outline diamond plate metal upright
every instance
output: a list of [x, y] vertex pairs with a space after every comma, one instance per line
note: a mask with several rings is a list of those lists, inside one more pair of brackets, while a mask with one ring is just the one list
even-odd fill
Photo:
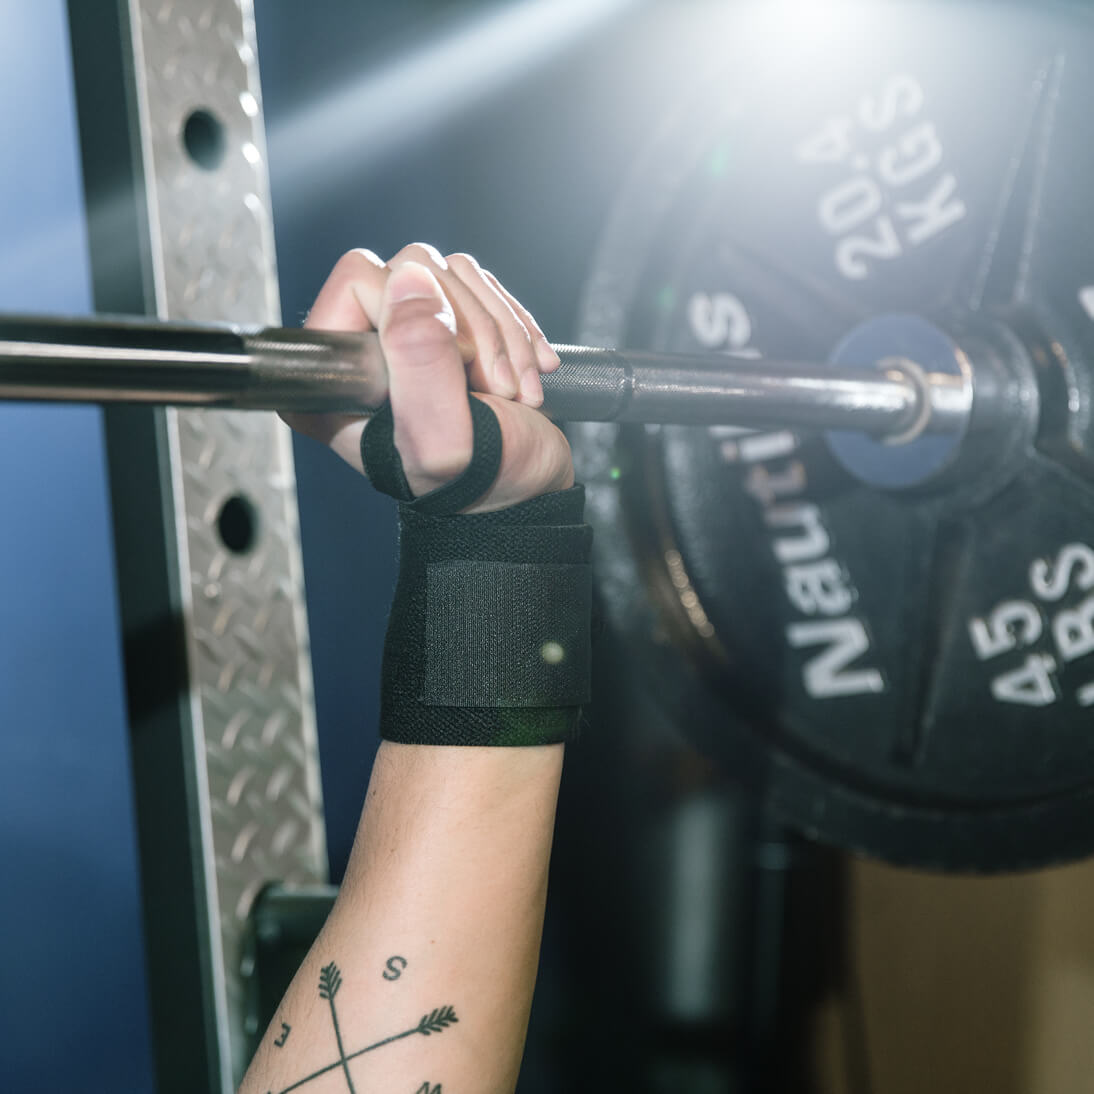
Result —
[[[326, 860], [289, 432], [271, 415], [124, 408], [106, 413], [132, 741], [154, 1041], [160, 1091], [231, 1090], [246, 1067], [240, 948], [243, 925], [256, 894], [269, 880], [306, 884], [325, 880]], [[69, 8], [97, 310], [172, 318], [276, 325], [279, 309], [251, 0], [70, 0]]]

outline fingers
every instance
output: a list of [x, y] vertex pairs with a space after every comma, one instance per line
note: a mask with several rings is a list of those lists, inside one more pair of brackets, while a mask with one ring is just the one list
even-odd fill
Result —
[[560, 359], [531, 313], [510, 294], [492, 273], [481, 268], [472, 256], [449, 256], [450, 263], [456, 258], [465, 258], [473, 264], [488, 283], [510, 306], [520, 321], [524, 324], [531, 338], [541, 372], [551, 372], [560, 366]]
[[[387, 263], [368, 249], [349, 251], [337, 263], [315, 301], [306, 324], [312, 329], [379, 330], [387, 361], [397, 443], [414, 494], [426, 493], [461, 473], [470, 459], [472, 441], [467, 386], [488, 396], [539, 407], [544, 399], [539, 374], [556, 368], [559, 361], [531, 314], [467, 253], [444, 257], [430, 245], [418, 243], [405, 247]], [[345, 414], [285, 414], [289, 425], [331, 447], [357, 470], [363, 470], [359, 448], [365, 419]]]
[[487, 271], [469, 254], [453, 254], [446, 259], [433, 246], [415, 242], [403, 248], [386, 264], [372, 252], [364, 249], [349, 252], [339, 261], [320, 293], [308, 319], [308, 326], [329, 329], [371, 329], [378, 323], [384, 284], [390, 272], [410, 262], [425, 266], [434, 274], [449, 300], [457, 320], [457, 335], [468, 366], [468, 379], [473, 389], [537, 406], [544, 400], [538, 374], [557, 368], [558, 360], [532, 315]]
[[[382, 260], [371, 251], [359, 249], [348, 252], [337, 263], [320, 291], [305, 324], [310, 329], [349, 331], [366, 331], [374, 329], [381, 310], [381, 301], [389, 272]], [[280, 415], [290, 427], [330, 447], [343, 459], [357, 470], [363, 472], [360, 443], [365, 421], [360, 415], [334, 414], [286, 414]]]
[[508, 351], [510, 361], [517, 375], [520, 401], [539, 407], [543, 401], [543, 392], [539, 377], [540, 368], [547, 370], [557, 365], [557, 359], [532, 316], [470, 255], [461, 253], [448, 256], [449, 269], [467, 285], [497, 325]]
[[446, 259], [434, 248], [426, 244], [416, 243], [408, 246], [391, 259], [389, 264], [393, 270], [408, 261], [417, 262], [432, 270], [451, 301], [460, 333], [470, 343], [468, 378], [473, 389], [537, 406], [542, 403], [542, 390], [538, 377], [538, 362], [534, 338], [541, 333], [533, 320], [530, 328], [524, 318], [532, 319], [523, 308], [516, 310], [510, 297], [468, 255], [453, 255]]
[[431, 270], [424, 265], [408, 261], [394, 268], [387, 281], [380, 312], [379, 333], [389, 372], [389, 395], [394, 421], [394, 439], [411, 491], [419, 497], [458, 476], [469, 465], [474, 444], [465, 368], [456, 337], [457, 322], [448, 294]]
[[518, 397], [519, 379], [499, 325], [472, 288], [451, 271], [445, 259], [434, 247], [416, 242], [402, 249], [389, 263], [393, 270], [408, 262], [416, 262], [429, 268], [443, 286], [452, 304], [459, 330], [469, 339], [468, 380], [474, 389], [509, 398]]
[[389, 274], [387, 267], [379, 257], [367, 249], [355, 249], [342, 256], [325, 282], [312, 307], [305, 325], [312, 329], [344, 331], [365, 331], [374, 329], [379, 316], [381, 296]]

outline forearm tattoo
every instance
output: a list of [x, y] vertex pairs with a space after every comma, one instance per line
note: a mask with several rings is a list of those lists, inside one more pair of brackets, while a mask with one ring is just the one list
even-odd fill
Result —
[[[448, 1005], [435, 1008], [422, 1016], [415, 1024], [362, 1047], [346, 1051], [337, 1011], [336, 998], [342, 986], [341, 972], [335, 963], [331, 962], [322, 968], [319, 976], [318, 991], [320, 999], [327, 1002], [338, 1055], [336, 1059], [278, 1091], [268, 1090], [266, 1094], [288, 1094], [331, 1072], [342, 1070], [349, 1094], [357, 1094], [351, 1062], [395, 1042], [417, 1035], [426, 1036], [442, 1033], [458, 1021], [453, 1007]], [[409, 963], [404, 957], [396, 955], [388, 959], [382, 975], [385, 980], [392, 981], [398, 980]], [[272, 1043], [280, 1049], [285, 1047], [292, 1031], [292, 1025], [280, 1019], [281, 1033]], [[442, 1084], [424, 1080], [413, 1094], [443, 1094]]]

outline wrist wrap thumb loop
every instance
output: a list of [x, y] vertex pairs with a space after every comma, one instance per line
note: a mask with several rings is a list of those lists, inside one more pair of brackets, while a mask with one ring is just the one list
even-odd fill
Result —
[[394, 420], [389, 402], [371, 418], [362, 435], [361, 452], [365, 472], [375, 488], [395, 498], [417, 513], [436, 516], [455, 514], [472, 505], [491, 488], [499, 472], [502, 456], [502, 437], [499, 423], [493, 410], [482, 400], [470, 396], [469, 400], [473, 429], [473, 449], [470, 463], [466, 470], [454, 480], [415, 499], [406, 478], [401, 458], [394, 444]]

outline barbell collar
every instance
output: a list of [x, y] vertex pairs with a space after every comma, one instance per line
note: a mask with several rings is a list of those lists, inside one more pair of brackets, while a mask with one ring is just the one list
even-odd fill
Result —
[[[371, 413], [387, 399], [387, 366], [376, 334], [158, 323], [125, 319], [80, 320], [30, 317], [0, 317], [0, 400], [151, 404], [224, 409]], [[885, 438], [908, 438], [926, 432], [958, 432], [969, 413], [970, 399], [951, 393], [952, 379], [914, 369], [880, 368], [876, 374], [836, 365], [736, 358], [724, 354], [692, 355], [627, 351], [559, 345], [560, 368], [543, 377], [544, 411], [555, 420], [851, 430]]]

